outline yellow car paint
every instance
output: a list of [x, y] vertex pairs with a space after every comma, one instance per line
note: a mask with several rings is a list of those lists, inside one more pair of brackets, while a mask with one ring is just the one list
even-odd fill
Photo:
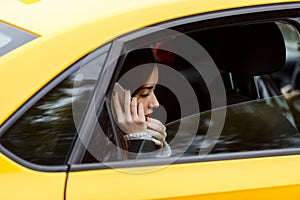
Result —
[[[125, 1], [121, 0], [108, 1], [102, 0], [92, 0], [78, 1], [66, 0], [62, 1], [58, 0], [45, 0], [29, 5], [24, 4], [16, 0], [6, 0], [1, 2], [2, 9], [0, 15], [0, 19], [20, 26], [43, 35], [48, 35], [54, 32], [61, 32], [72, 27], [100, 20], [104, 21], [109, 18], [116, 17], [115, 24], [120, 24], [125, 23], [128, 28], [132, 27], [131, 30], [135, 25], [135, 29], [167, 20], [177, 18], [214, 11], [266, 4], [271, 4], [289, 2], [298, 2], [295, 0], [242, 0], [244, 1], [230, 0], [225, 1], [223, 0], [202, 1], [188, 0], [151, 0], [147, 1], [133, 0], [129, 0]], [[104, 26], [100, 29], [106, 28], [108, 32], [115, 26]], [[119, 31], [124, 30], [119, 27]]]
[[[166, 166], [142, 167], [136, 171], [150, 170], [148, 173], [131, 173], [126, 170], [111, 169], [90, 171], [74, 172], [70, 173], [68, 181], [67, 196], [67, 200], [94, 199], [100, 198], [100, 195], [104, 199], [185, 199], [234, 199], [238, 200], [243, 199], [247, 200], [260, 199], [299, 199], [300, 193], [300, 176], [299, 172], [300, 158], [299, 154], [294, 156], [284, 156], [264, 158], [243, 159], [222, 161], [191, 163], [185, 164], [173, 164]], [[274, 176], [279, 173], [283, 176]]]
[[66, 172], [57, 172], [53, 173], [45, 172], [40, 172], [28, 169], [14, 162], [6, 157], [0, 153], [0, 186], [1, 190], [0, 195], [0, 199], [6, 200], [19, 199], [38, 200], [42, 199], [46, 200], [63, 199], [64, 193], [64, 189], [66, 178]]
[[[294, 0], [212, 0], [208, 1], [186, 0], [154, 0], [146, 1], [136, 0], [120, 1], [88, 0], [84, 1], [58, 0], [6, 0], [0, 2], [0, 20], [7, 23], [39, 36], [38, 38], [1, 57], [0, 62], [0, 126], [20, 107], [43, 87], [73, 63], [96, 48], [122, 35], [144, 27], [165, 21], [192, 15], [216, 11], [250, 6], [279, 3], [298, 2]], [[97, 199], [167, 199], [183, 199], [187, 198], [196, 199], [287, 199], [299, 199], [300, 195], [300, 155], [263, 158], [183, 164], [176, 164], [168, 166], [154, 173], [142, 174], [125, 173], [114, 169], [74, 172], [69, 174], [66, 200]], [[66, 172], [40, 172], [28, 169], [16, 163], [0, 153], [0, 199], [43, 199], [48, 200], [63, 199], [66, 177]], [[278, 172], [282, 173], [282, 177], [274, 176]], [[155, 167], [143, 167], [151, 169]], [[177, 182], [179, 176], [181, 181]]]
[[27, 4], [32, 4], [40, 1], [42, 0], [20, 0], [22, 3]]
[[[96, 48], [112, 40], [117, 37], [127, 33], [147, 26], [176, 18], [184, 17], [190, 15], [199, 14], [208, 12], [247, 6], [288, 2], [297, 2], [295, 1], [281, 0], [255, 1], [251, 0], [239, 1], [234, 0], [224, 1], [217, 0], [211, 1], [196, 1], [192, 0], [186, 1], [159, 0], [145, 1], [136, 0], [122, 1], [102, 1], [96, 0], [78, 1], [64, 0], [66, 1], [44, 0], [34, 4], [26, 5], [18, 1], [2, 1], [1, 6], [0, 19], [6, 22], [30, 31], [41, 36], [37, 39], [5, 55], [0, 58], [0, 79], [4, 81], [6, 85], [0, 84], [0, 125], [34, 94], [57, 75], [81, 57]], [[19, 91], [13, 93], [10, 91]]]

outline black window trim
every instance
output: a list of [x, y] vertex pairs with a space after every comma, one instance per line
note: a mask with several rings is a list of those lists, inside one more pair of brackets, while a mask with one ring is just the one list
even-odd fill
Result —
[[162, 159], [155, 158], [140, 160], [132, 160], [112, 162], [107, 163], [95, 163], [79, 164], [75, 164], [71, 165], [70, 171], [73, 172], [80, 171], [95, 170], [113, 168], [121, 168], [154, 166], [176, 164], [198, 163], [218, 161], [235, 160], [240, 160], [271, 157], [292, 156], [298, 156], [300, 153], [300, 148], [293, 149], [282, 149], [246, 152], [228, 153], [212, 154], [207, 156], [203, 158], [197, 155], [193, 156], [185, 157], [181, 157], [174, 161], [174, 157], [172, 158], [160, 158]]
[[[278, 3], [266, 5], [251, 6], [242, 8], [224, 10], [222, 11], [218, 11], [210, 13], [206, 13], [201, 15], [197, 15], [177, 20], [172, 23], [168, 22], [159, 24], [158, 27], [163, 28], [167, 28], [174, 27], [178, 26], [195, 22], [204, 21], [219, 18], [238, 16], [238, 17], [237, 21], [241, 21], [245, 20], [243, 18], [248, 18], [249, 22], [251, 19], [252, 23], [255, 19], [260, 18], [262, 18], [256, 14], [260, 14], [266, 17], [265, 18], [270, 18], [274, 19], [278, 18], [282, 18], [282, 16], [276, 16], [272, 15], [272, 14], [268, 17], [268, 12], [272, 13], [277, 11], [278, 12], [283, 12], [283, 10], [298, 10], [298, 13], [300, 8], [300, 3], [298, 2], [292, 3], [288, 2], [290, 3]], [[291, 14], [285, 14], [288, 16]]]
[[[245, 21], [252, 22], [282, 19], [285, 17], [290, 17], [292, 11], [295, 11], [294, 15], [300, 15], [300, 3], [281, 3], [279, 4], [263, 5], [240, 8], [219, 11], [181, 18], [168, 21], [163, 23], [155, 24], [149, 27], [157, 27], [162, 29], [180, 27], [181, 25], [190, 24], [201, 21], [202, 22], [213, 20], [217, 21], [227, 17], [233, 18], [237, 21], [235, 23], [241, 22], [245, 23]], [[94, 169], [103, 169], [110, 168], [113, 164], [118, 168], [128, 167], [147, 166], [160, 165], [164, 163], [167, 163], [168, 159], [156, 159], [134, 160], [133, 162], [129, 160], [125, 161], [115, 162], [115, 164], [110, 163], [109, 167], [102, 163], [78, 164], [81, 161], [76, 156], [69, 160], [70, 171], [76, 171]], [[261, 157], [295, 155], [300, 155], [300, 148], [296, 148], [294, 149], [289, 149], [285, 150], [281, 149], [277, 150], [271, 150], [254, 152], [245, 152], [231, 153], [219, 155], [208, 155], [206, 159], [200, 160], [203, 161], [230, 160], [235, 159], [254, 158]], [[120, 53], [125, 44], [135, 39], [143, 37], [156, 31], [152, 29], [147, 29], [147, 27], [127, 34], [118, 38], [113, 42], [113, 46], [118, 45], [118, 50]], [[177, 164], [181, 163], [200, 162], [199, 158], [191, 156], [178, 159], [175, 163]], [[104, 101], [105, 95], [102, 90], [101, 94], [96, 94], [96, 104], [102, 106]], [[101, 82], [95, 87], [98, 92], [101, 88], [107, 90], [107, 83], [105, 83], [105, 87], [101, 86]], [[111, 72], [115, 71], [117, 63], [115, 63], [111, 66]], [[283, 14], [281, 15], [274, 16], [274, 12]], [[213, 27], [222, 25], [221, 24], [213, 25]], [[258, 14], [264, 15], [257, 18]], [[285, 13], [286, 10], [289, 10], [288, 14]], [[117, 51], [112, 53], [116, 55]]]
[[[4, 122], [0, 128], [0, 137], [22, 116], [33, 106], [41, 99], [69, 76], [76, 71], [83, 65], [94, 59], [105, 52], [109, 52], [110, 47], [112, 43], [108, 43], [96, 49], [92, 52], [83, 57], [79, 60], [71, 65], [48, 83], [35, 94], [26, 102], [11, 116]], [[14, 154], [8, 150], [0, 143], [0, 152], [17, 163], [30, 169], [46, 172], [64, 172], [68, 171], [69, 165], [55, 165], [51, 166], [36, 164], [29, 162]], [[71, 146], [70, 152], [73, 151]], [[66, 159], [68, 162], [68, 157]]]
[[96, 104], [90, 103], [86, 111], [86, 115], [80, 127], [78, 127], [78, 133], [82, 135], [80, 138], [78, 136], [75, 142], [74, 147], [71, 153], [67, 163], [70, 165], [81, 162], [84, 155], [86, 149], [81, 140], [90, 141], [91, 137], [91, 134], [84, 134], [87, 133], [92, 133], [92, 130], [96, 123], [98, 123], [94, 118], [93, 113], [95, 109], [100, 111], [105, 102], [105, 96], [111, 80], [112, 75], [113, 76], [117, 60], [115, 58], [120, 54], [122, 45], [121, 46], [120, 42], [116, 40], [112, 42], [110, 50], [108, 56], [104, 65], [104, 68], [100, 74], [100, 78], [96, 84], [95, 88], [95, 92], [92, 100]]

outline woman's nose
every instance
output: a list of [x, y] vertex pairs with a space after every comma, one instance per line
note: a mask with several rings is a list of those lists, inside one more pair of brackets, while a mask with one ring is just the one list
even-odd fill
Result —
[[155, 108], [159, 107], [159, 103], [157, 99], [155, 94], [154, 93], [151, 95], [150, 106], [151, 108]]

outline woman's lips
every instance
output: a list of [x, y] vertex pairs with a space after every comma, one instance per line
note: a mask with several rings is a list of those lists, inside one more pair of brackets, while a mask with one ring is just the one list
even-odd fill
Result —
[[149, 118], [150, 118], [151, 113], [152, 115], [152, 110], [150, 110], [145, 116], [146, 122], [148, 119]]
[[149, 117], [150, 119], [150, 114], [146, 115], [145, 114], [145, 119], [147, 122]]

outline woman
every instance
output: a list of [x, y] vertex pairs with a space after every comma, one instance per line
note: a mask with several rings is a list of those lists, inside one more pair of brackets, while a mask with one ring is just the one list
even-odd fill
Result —
[[159, 121], [150, 117], [154, 109], [158, 107], [159, 103], [155, 95], [155, 89], [158, 82], [158, 68], [157, 64], [147, 64], [135, 68], [127, 73], [127, 76], [122, 77], [119, 81], [120, 84], [129, 88], [136, 89], [131, 96], [131, 90], [125, 90], [125, 94], [124, 103], [120, 102], [120, 99], [118, 93], [114, 92], [112, 97], [114, 110], [115, 110], [115, 120], [125, 140], [129, 151], [136, 153], [152, 152], [158, 149], [162, 149], [155, 155], [165, 157], [170, 155], [170, 149], [165, 140], [167, 135], [165, 126]]

